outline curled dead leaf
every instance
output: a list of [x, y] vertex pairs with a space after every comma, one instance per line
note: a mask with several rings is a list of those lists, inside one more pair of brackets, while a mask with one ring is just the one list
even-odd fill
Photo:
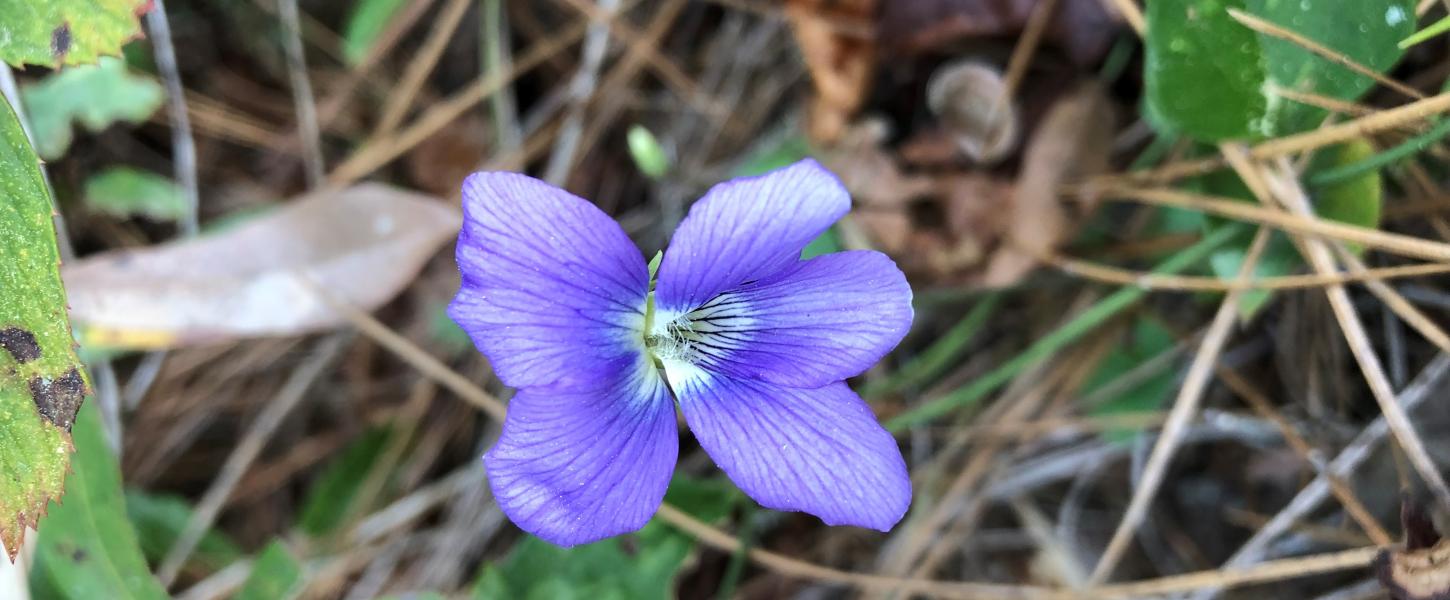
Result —
[[946, 64], [933, 73], [927, 88], [928, 105], [954, 140], [961, 151], [976, 162], [991, 164], [1005, 157], [1015, 146], [1018, 134], [1016, 109], [1000, 72], [993, 66], [973, 60], [965, 60]]
[[219, 234], [142, 249], [107, 252], [67, 265], [62, 271], [75, 321], [82, 326], [82, 341], [103, 346], [153, 348], [203, 344], [248, 337], [294, 335], [339, 326], [347, 321], [312, 292], [308, 280], [355, 306], [369, 311], [383, 304], [406, 286], [440, 245], [457, 233], [461, 223], [460, 211], [434, 198], [381, 184], [365, 184], [342, 190], [318, 192]]

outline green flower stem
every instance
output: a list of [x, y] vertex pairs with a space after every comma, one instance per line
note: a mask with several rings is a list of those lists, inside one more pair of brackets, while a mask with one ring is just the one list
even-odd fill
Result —
[[[1146, 289], [1138, 286], [1125, 286], [1088, 308], [1071, 321], [1038, 340], [1017, 356], [967, 385], [912, 409], [887, 421], [885, 425], [889, 431], [899, 432], [912, 426], [928, 422], [958, 409], [971, 406], [998, 389], [1024, 370], [1039, 363], [1138, 302], [1146, 295]], [[1176, 274], [1205, 260], [1215, 251], [1246, 230], [1244, 224], [1233, 224], [1213, 231], [1194, 244], [1169, 257], [1155, 267], [1152, 272], [1159, 275]]]

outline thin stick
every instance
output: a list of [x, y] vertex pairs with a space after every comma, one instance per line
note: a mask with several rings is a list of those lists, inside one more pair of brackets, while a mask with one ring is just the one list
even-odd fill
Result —
[[[1318, 476], [1302, 488], [1297, 495], [1266, 524], [1258, 529], [1223, 565], [1224, 569], [1242, 568], [1262, 559], [1270, 544], [1309, 516], [1329, 495], [1331, 490], [1327, 474], [1346, 477], [1353, 473], [1370, 457], [1370, 453], [1388, 432], [1385, 418], [1379, 417], [1366, 427], [1329, 463], [1327, 473]], [[1396, 400], [1406, 411], [1414, 409], [1441, 389], [1442, 382], [1450, 372], [1450, 354], [1441, 353], [1423, 369]], [[1194, 597], [1203, 598], [1214, 595], [1216, 587], [1210, 587]]]
[[[1267, 160], [1283, 155], [1299, 153], [1392, 129], [1402, 128], [1450, 110], [1450, 91], [1392, 109], [1380, 111], [1342, 123], [1263, 142], [1251, 148], [1250, 155], [1257, 160]], [[1211, 172], [1226, 165], [1220, 157], [1212, 157], [1168, 164], [1155, 169], [1125, 174], [1101, 176], [1093, 180], [1108, 185], [1130, 181], [1168, 182], [1184, 177]]]
[[376, 138], [386, 136], [393, 132], [403, 119], [428, 75], [434, 68], [469, 7], [473, 4], [470, 0], [451, 0], [445, 6], [440, 17], [431, 23], [429, 36], [407, 67], [403, 78], [386, 100], [382, 116], [371, 137]]
[[244, 436], [229, 456], [170, 549], [157, 572], [157, 577], [164, 586], [170, 586], [205, 533], [212, 525], [237, 484], [281, 423], [305, 397], [307, 391], [339, 354], [348, 338], [347, 334], [337, 334], [324, 340], [307, 360], [295, 370], [274, 398], [254, 419]]
[[[501, 72], [512, 69], [512, 53], [509, 42], [508, 23], [504, 0], [483, 0], [481, 7], [482, 37], [481, 46], [483, 73]], [[511, 152], [521, 146], [523, 134], [520, 125], [516, 100], [511, 89], [502, 89], [490, 99], [490, 108], [497, 145], [501, 152]]]
[[1289, 446], [1314, 469], [1318, 475], [1325, 478], [1330, 490], [1374, 544], [1384, 547], [1394, 543], [1392, 538], [1354, 493], [1348, 484], [1324, 464], [1318, 453], [1288, 422], [1273, 406], [1265, 394], [1256, 388], [1234, 370], [1221, 365], [1217, 369], [1218, 377], [1256, 412], [1273, 422]]
[[1155, 205], [1185, 208], [1258, 224], [1272, 226], [1288, 232], [1342, 240], [1411, 257], [1437, 261], [1450, 262], [1450, 244], [1439, 242], [1321, 219], [1315, 217], [1257, 206], [1226, 198], [1200, 195], [1168, 189], [1123, 189], [1108, 190], [1108, 199], [1125, 199]]
[[1370, 546], [1337, 552], [1283, 560], [1267, 563], [1244, 569], [1217, 569], [1160, 578], [1146, 581], [1105, 586], [1089, 592], [1089, 597], [1102, 598], [1138, 598], [1158, 596], [1195, 590], [1210, 587], [1228, 587], [1292, 579], [1322, 573], [1367, 568], [1382, 550], [1378, 547]]
[[1332, 283], [1359, 283], [1426, 276], [1450, 273], [1450, 263], [1432, 263], [1370, 268], [1346, 272], [1338, 272], [1328, 275], [1308, 274], [1273, 276], [1256, 279], [1248, 282], [1228, 281], [1212, 276], [1160, 275], [1151, 272], [1110, 266], [1056, 254], [1040, 253], [1039, 260], [1070, 275], [1099, 282], [1120, 285], [1135, 285], [1149, 290], [1186, 292], [1199, 291], [1226, 292], [1232, 290], [1280, 290], [1322, 287]]
[[[341, 164], [329, 176], [329, 185], [340, 187], [356, 181], [376, 169], [392, 161], [445, 127], [455, 119], [512, 82], [520, 76], [565, 49], [583, 36], [587, 28], [587, 21], [580, 20], [557, 35], [534, 45], [514, 62], [512, 69], [508, 72], [481, 75], [474, 83], [450, 97], [434, 105], [401, 131], [383, 138], [372, 138]], [[626, 10], [639, 0], [626, 0], [620, 11]]]
[[394, 47], [436, 0], [414, 0], [406, 3], [406, 8], [393, 16], [388, 25], [369, 47], [366, 52], [353, 68], [348, 71], [341, 81], [330, 88], [320, 103], [319, 114], [319, 122], [324, 127], [331, 123], [342, 111], [358, 86]]
[[196, 151], [183, 88], [163, 0], [153, 0], [152, 9], [146, 16], [158, 71], [167, 89], [169, 117], [171, 121], [174, 170], [175, 176], [182, 189], [187, 211], [180, 223], [182, 237], [193, 237], [198, 231], [199, 196]]
[[1418, 90], [1399, 82], [1361, 64], [1344, 54], [1322, 45], [1295, 32], [1246, 12], [1233, 8], [1226, 8], [1229, 16], [1246, 27], [1256, 32], [1287, 41], [1325, 59], [1345, 67], [1396, 91], [1416, 99], [1422, 99], [1427, 96]]
[[309, 188], [316, 188], [323, 182], [324, 166], [316, 108], [306, 65], [305, 55], [301, 38], [297, 0], [278, 0], [278, 14], [284, 30], [283, 41], [294, 103], [298, 117], [298, 132], [302, 142], [304, 166]]
[[[1212, 379], [1213, 369], [1235, 323], [1243, 290], [1232, 290], [1224, 297], [1192, 361], [1166, 422], [1151, 451], [1138, 486], [1134, 491], [1124, 515], [1088, 580], [1090, 586], [1099, 585], [1110, 576], [1143, 519], [1165, 476], [1169, 465], [1190, 422], [1196, 414], [1203, 395]], [[1259, 228], [1244, 258], [1236, 278], [1239, 283], [1247, 282], [1252, 277], [1269, 238], [1270, 229]]]
[[[1450, 490], [1405, 412], [1394, 400], [1395, 394], [1343, 285], [1336, 284], [1326, 288], [1331, 307], [1354, 355], [1390, 429], [1421, 477], [1445, 506], [1450, 507]], [[1302, 216], [1312, 215], [1312, 209], [1289, 164], [1281, 158], [1275, 172], [1269, 172], [1269, 181], [1275, 192], [1274, 196], [1290, 210]], [[1305, 238], [1303, 242], [1309, 262], [1318, 272], [1327, 273], [1334, 271], [1334, 261], [1327, 246], [1321, 240]]]
[[590, 13], [591, 23], [582, 46], [579, 66], [568, 86], [566, 115], [544, 171], [544, 180], [556, 186], [562, 186], [571, 169], [578, 151], [586, 107], [599, 81], [599, 71], [602, 66], [609, 39], [609, 23], [616, 17], [619, 1], [615, 0], [599, 0], [601, 12]]
[[1146, 21], [1140, 8], [1131, 0], [1101, 0], [1107, 8], [1120, 14], [1140, 38], [1146, 34]]

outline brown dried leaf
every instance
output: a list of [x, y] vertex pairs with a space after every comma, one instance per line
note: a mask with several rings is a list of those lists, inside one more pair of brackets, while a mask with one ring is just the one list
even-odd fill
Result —
[[900, 209], [909, 202], [930, 193], [935, 189], [935, 182], [928, 177], [903, 173], [894, 158], [881, 146], [888, 134], [884, 123], [874, 120], [864, 120], [844, 132], [840, 143], [822, 158], [828, 168], [838, 175], [856, 200], [866, 207]]
[[462, 223], [459, 211], [432, 197], [379, 184], [364, 184], [343, 190], [321, 192], [297, 200], [273, 212], [216, 235], [136, 250], [107, 252], [62, 268], [74, 319], [82, 326], [83, 341], [103, 346], [155, 348], [202, 344], [247, 337], [292, 335], [339, 326], [346, 321], [313, 293], [305, 278], [350, 304], [371, 311], [402, 290], [443, 242], [455, 235]]
[[[965, 38], [1019, 34], [1039, 0], [911, 0], [884, 3], [880, 23], [880, 41], [886, 50], [912, 54], [942, 50]], [[1100, 0], [1059, 0], [1044, 40], [1061, 48], [1070, 59], [1079, 64], [1092, 64], [1102, 56], [1115, 36], [1119, 20], [1116, 14], [1105, 11]]]
[[791, 0], [786, 7], [786, 13], [796, 40], [811, 76], [816, 93], [809, 111], [808, 133], [817, 143], [835, 142], [845, 131], [850, 118], [861, 107], [870, 83], [876, 55], [876, 43], [873, 30], [878, 12], [877, 0]]
[[459, 182], [483, 164], [488, 154], [487, 140], [490, 131], [486, 122], [480, 115], [469, 114], [424, 140], [406, 158], [406, 164], [411, 181], [424, 191], [446, 198], [457, 192]]
[[[1069, 215], [1059, 199], [1058, 189], [1064, 183], [1106, 170], [1109, 147], [1114, 130], [1112, 109], [1100, 87], [1089, 83], [1056, 103], [1038, 126], [1025, 151], [1004, 243], [993, 256], [984, 277], [985, 285], [998, 286], [1013, 284], [1032, 269], [1036, 261], [1034, 256], [1051, 252], [1069, 233]], [[1092, 207], [1082, 207], [1084, 212]]]

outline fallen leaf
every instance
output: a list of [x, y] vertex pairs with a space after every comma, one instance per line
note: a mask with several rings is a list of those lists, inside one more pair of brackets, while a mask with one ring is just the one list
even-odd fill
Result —
[[1056, 103], [1040, 123], [1025, 149], [1004, 242], [994, 253], [982, 281], [991, 287], [1013, 284], [1036, 265], [1035, 256], [1051, 252], [1070, 232], [1069, 223], [1092, 209], [1091, 205], [1078, 205], [1071, 217], [1059, 198], [1058, 188], [1064, 183], [1102, 172], [1107, 168], [1108, 153], [1104, 151], [1110, 144], [1114, 129], [1113, 113], [1104, 92], [1096, 84], [1086, 84]]
[[873, 119], [865, 119], [844, 131], [840, 142], [821, 157], [827, 167], [839, 176], [852, 195], [862, 206], [876, 208], [900, 208], [910, 201], [932, 192], [937, 186], [931, 177], [904, 174], [896, 160], [883, 146], [888, 134], [885, 122]]
[[434, 198], [379, 184], [365, 184], [343, 190], [319, 192], [215, 235], [136, 250], [113, 251], [86, 258], [62, 269], [75, 321], [80, 325], [82, 342], [111, 347], [156, 348], [195, 345], [249, 337], [293, 335], [340, 326], [347, 321], [313, 292], [308, 280], [351, 305], [370, 311], [387, 301], [407, 285], [443, 242], [455, 235], [462, 221], [459, 211]]
[[440, 130], [426, 139], [407, 155], [406, 164], [411, 181], [422, 190], [440, 197], [449, 197], [457, 193], [459, 182], [483, 164], [489, 151], [487, 141], [490, 135], [490, 130], [485, 120], [478, 115], [468, 115], [455, 121], [453, 125]]
[[822, 143], [833, 143], [846, 131], [849, 120], [862, 105], [870, 84], [876, 58], [876, 43], [874, 27], [878, 10], [877, 0], [790, 0], [785, 10], [795, 38], [812, 79], [815, 94], [808, 112], [807, 131], [813, 140]]

